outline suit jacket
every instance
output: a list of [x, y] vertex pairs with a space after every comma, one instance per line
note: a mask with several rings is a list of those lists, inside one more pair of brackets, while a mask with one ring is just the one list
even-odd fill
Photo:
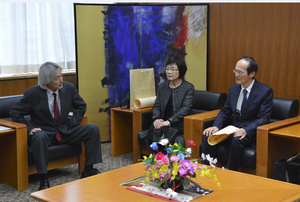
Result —
[[[86, 104], [79, 94], [74, 85], [67, 82], [63, 82], [63, 88], [59, 90], [60, 101], [61, 105], [61, 112], [59, 122], [57, 125], [51, 114], [49, 109], [47, 93], [46, 90], [37, 85], [26, 90], [24, 94], [22, 99], [15, 104], [10, 110], [10, 114], [13, 121], [26, 124], [28, 133], [34, 128], [40, 128], [44, 131], [51, 137], [57, 133], [57, 131], [64, 135], [68, 135], [82, 120], [86, 110]], [[68, 115], [70, 111], [72, 106], [74, 107], [73, 117], [70, 119], [68, 119]], [[30, 115], [30, 121], [28, 121], [23, 117], [26, 115]]]
[[225, 123], [229, 120], [233, 113], [233, 125], [237, 127], [242, 128], [247, 132], [247, 135], [253, 144], [256, 139], [256, 131], [257, 127], [261, 125], [268, 124], [271, 116], [273, 101], [273, 90], [269, 87], [255, 80], [253, 86], [249, 95], [248, 100], [246, 105], [243, 109], [241, 117], [236, 111], [236, 107], [238, 99], [241, 89], [241, 85], [237, 84], [233, 85], [230, 87], [226, 102], [216, 118], [213, 125], [219, 128], [219, 129], [223, 128]]

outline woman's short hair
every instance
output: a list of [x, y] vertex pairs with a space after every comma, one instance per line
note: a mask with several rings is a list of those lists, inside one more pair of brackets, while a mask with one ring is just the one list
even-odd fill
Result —
[[172, 64], [176, 64], [178, 68], [179, 72], [179, 78], [182, 78], [183, 79], [185, 75], [187, 70], [187, 66], [185, 61], [182, 56], [176, 55], [171, 55], [168, 59], [166, 63], [166, 66]]
[[51, 62], [47, 62], [43, 64], [42, 64], [40, 68], [39, 67], [38, 84], [39, 86], [44, 89], [47, 89], [47, 85], [53, 80], [56, 73], [57, 69], [60, 69], [62, 72], [62, 68], [55, 63]]

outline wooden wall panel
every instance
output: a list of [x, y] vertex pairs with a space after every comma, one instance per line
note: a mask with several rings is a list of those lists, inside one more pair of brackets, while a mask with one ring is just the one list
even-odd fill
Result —
[[15, 95], [23, 94], [26, 89], [27, 84], [26, 81], [27, 80], [11, 80], [7, 81], [0, 81], [0, 96], [4, 96]]
[[64, 81], [69, 82], [74, 84], [77, 89], [76, 75], [64, 75], [63, 78]]
[[[209, 62], [209, 90], [223, 92], [227, 93], [230, 86], [236, 82], [232, 71], [239, 57], [246, 55], [252, 56], [258, 63], [259, 69], [256, 78], [259, 81], [273, 88], [275, 97], [291, 97], [292, 92], [287, 85], [295, 84], [296, 79], [290, 80], [290, 74], [297, 74], [296, 59], [293, 63], [288, 57], [292, 55], [299, 55], [299, 15], [300, 11], [299, 4], [271, 3], [257, 4], [259, 3], [211, 3], [209, 17]], [[294, 66], [292, 70], [286, 70], [292, 65], [287, 65], [288, 61]]]
[[287, 73], [287, 80], [286, 97], [288, 98], [292, 98], [299, 99], [300, 101], [300, 70], [299, 66], [300, 52], [300, 4], [298, 4], [292, 3], [294, 4], [290, 4], [291, 10], [290, 14], [289, 35], [288, 49], [287, 56], [287, 65], [286, 69]]
[[[37, 78], [23, 78], [25, 79], [20, 79], [4, 80], [0, 80], [0, 96], [4, 96], [15, 95], [24, 94], [25, 90], [33, 86], [37, 85], [38, 81], [37, 82]], [[64, 81], [66, 81], [72, 83], [77, 87], [76, 84], [76, 74], [70, 74], [68, 75], [64, 75], [63, 77]]]
[[221, 15], [220, 58], [220, 82], [225, 85], [220, 85], [220, 89], [222, 92], [227, 91], [231, 85], [235, 83], [235, 77], [232, 70], [240, 56], [247, 55], [252, 56], [257, 62], [259, 66], [258, 73], [256, 77], [257, 80], [273, 88], [275, 96], [284, 97], [285, 95], [286, 81], [286, 72], [284, 68], [286, 65], [287, 41], [288, 43], [289, 4], [248, 4], [243, 3], [241, 4], [221, 4]]
[[208, 23], [209, 21], [208, 32], [209, 35], [208, 40], [209, 40], [208, 47], [208, 89], [215, 89], [215, 91], [218, 91], [220, 87], [220, 82], [219, 78], [220, 66], [219, 62], [220, 60], [220, 51], [219, 47], [220, 41], [220, 9], [221, 5], [220, 3], [216, 4], [210, 4], [209, 7], [209, 16]]
[[38, 79], [36, 78], [31, 78], [33, 79], [29, 79], [25, 80], [27, 81], [27, 88], [33, 87], [34, 86], [38, 84]]

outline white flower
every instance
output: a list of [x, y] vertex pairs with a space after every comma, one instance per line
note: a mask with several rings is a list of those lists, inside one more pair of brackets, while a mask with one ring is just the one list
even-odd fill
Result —
[[173, 191], [172, 193], [171, 191], [170, 198], [168, 199], [175, 200], [177, 198], [178, 194], [177, 193]]
[[166, 191], [167, 196], [172, 192], [174, 191], [170, 188], [169, 187]]
[[168, 139], [163, 139], [158, 143], [164, 146], [166, 146], [168, 143], [169, 142]]
[[191, 148], [187, 148], [185, 153], [187, 154], [185, 155], [190, 155], [192, 152]]
[[203, 152], [201, 155], [201, 159], [204, 160], [206, 160], [205, 155]]
[[212, 161], [212, 157], [211, 159], [210, 154], [208, 154], [207, 153], [206, 158], [210, 163]]
[[175, 200], [178, 195], [176, 192], [175, 192], [170, 188], [169, 187], [166, 191], [167, 198], [173, 200]]

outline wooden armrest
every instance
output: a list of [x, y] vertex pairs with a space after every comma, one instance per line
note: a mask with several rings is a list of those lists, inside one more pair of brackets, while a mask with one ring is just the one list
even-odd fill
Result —
[[7, 121], [7, 120], [0, 119], [0, 125], [16, 129], [26, 128], [27, 127], [26, 124], [19, 123], [11, 121]]
[[133, 126], [133, 162], [136, 163], [137, 163], [139, 158], [140, 158], [141, 154], [141, 149], [138, 143], [138, 134], [142, 129], [142, 113], [152, 111], [153, 106], [149, 107], [148, 107], [137, 109], [132, 110], [133, 112], [132, 119], [133, 117], [132, 122], [134, 123]]
[[286, 119], [272, 123], [271, 123], [264, 125], [258, 127], [257, 130], [264, 131], [268, 131], [277, 129], [283, 127], [295, 124], [300, 122], [300, 116], [296, 116], [298, 117], [294, 117], [292, 118]]
[[274, 155], [269, 155], [269, 148], [273, 146], [269, 144], [269, 132], [273, 130], [291, 125], [296, 124], [300, 122], [300, 116], [299, 116], [291, 118], [272, 123], [257, 127], [257, 147], [256, 145], [257, 150], [256, 155], [257, 155], [256, 164], [256, 175], [266, 177], [272, 177], [273, 166], [276, 160], [273, 156], [277, 156], [279, 159], [281, 154], [283, 156], [285, 156], [288, 150], [281, 151], [280, 156], [279, 154]]
[[152, 111], [153, 107], [154, 106], [149, 106], [151, 107], [147, 107], [136, 109], [131, 110], [134, 112], [132, 113], [142, 113], [150, 111]]
[[217, 116], [220, 110], [221, 109], [215, 110], [197, 114], [190, 115], [185, 117], [184, 120], [184, 137], [186, 144], [188, 140], [193, 140], [196, 145], [193, 149], [192, 158], [199, 158], [199, 153], [200, 145], [202, 141], [203, 135], [204, 126], [204, 122], [212, 120], [214, 120]]
[[[11, 186], [16, 187], [20, 191], [28, 189], [28, 161], [27, 138], [27, 128], [26, 124], [23, 124], [11, 121], [0, 119], [0, 125], [6, 127], [13, 128], [12, 129], [1, 131], [2, 135], [6, 135], [10, 137], [5, 139], [8, 140], [8, 143], [4, 142], [3, 141], [0, 147], [4, 151], [4, 162], [5, 162], [0, 170], [0, 173], [5, 175], [5, 178], [1, 177], [1, 181]], [[8, 163], [5, 161], [9, 161]]]

